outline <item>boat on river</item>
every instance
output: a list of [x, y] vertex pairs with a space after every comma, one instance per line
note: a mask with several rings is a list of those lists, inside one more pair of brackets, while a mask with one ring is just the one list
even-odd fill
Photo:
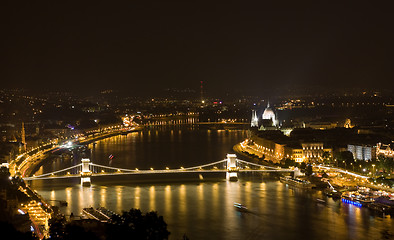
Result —
[[235, 206], [236, 210], [243, 212], [248, 212], [248, 208], [245, 206], [239, 203], [234, 203], [234, 208]]
[[92, 207], [88, 207], [90, 208], [83, 208], [83, 210], [82, 212], [87, 218], [92, 219], [103, 222], [109, 222], [111, 218], [115, 213], [102, 207], [95, 209]]
[[326, 203], [326, 201], [322, 199], [318, 198], [315, 200], [317, 204], [320, 204], [325, 205]]
[[317, 187], [309, 181], [296, 178], [294, 178], [290, 176], [286, 176], [284, 177], [280, 177], [280, 181], [287, 184], [291, 186], [293, 186], [305, 189], [311, 189], [315, 187]]

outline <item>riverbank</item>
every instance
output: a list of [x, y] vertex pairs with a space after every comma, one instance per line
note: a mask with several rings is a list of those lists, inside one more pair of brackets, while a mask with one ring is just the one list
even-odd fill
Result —
[[[38, 171], [41, 166], [47, 162], [50, 156], [53, 152], [58, 151], [62, 149], [62, 144], [59, 144], [49, 149], [46, 149], [45, 152], [39, 152], [27, 157], [24, 161], [23, 166], [15, 166], [19, 171], [23, 177], [28, 177], [33, 175], [37, 171]], [[73, 140], [75, 144], [82, 145], [87, 145], [94, 142], [111, 137], [123, 134], [127, 134], [133, 132], [141, 131], [144, 127], [135, 127], [135, 128], [124, 130], [125, 129], [115, 130], [112, 132], [94, 135], [87, 137], [82, 140]]]
[[239, 143], [233, 146], [233, 151], [250, 161], [253, 162], [263, 165], [271, 167], [278, 167], [278, 166], [269, 162], [265, 160], [262, 160], [261, 157], [257, 156], [258, 155], [253, 155], [249, 153], [244, 152], [242, 148], [241, 143]]
[[[28, 221], [30, 221], [36, 235], [41, 239], [49, 237], [49, 219], [50, 219], [59, 213], [57, 208], [53, 208], [50, 204], [47, 203], [46, 198], [43, 197], [34, 190], [34, 186], [31, 186], [20, 179], [17, 183], [21, 186], [13, 191], [19, 193], [19, 195], [26, 196], [25, 200], [21, 201], [17, 199], [17, 203], [12, 212], [15, 212], [15, 209], [19, 209], [19, 213], [23, 215], [27, 213], [29, 217], [25, 225], [29, 225]], [[94, 136], [87, 137], [80, 141], [71, 140], [67, 140], [56, 145], [53, 143], [39, 147], [32, 152], [23, 154], [14, 159], [9, 166], [10, 174], [18, 180], [18, 176], [27, 177], [25, 176], [30, 176], [36, 172], [42, 165], [46, 163], [54, 151], [61, 150], [65, 142], [74, 141], [72, 142], [84, 145], [103, 139], [121, 134], [127, 134], [127, 133], [141, 130], [140, 128], [136, 129], [135, 128], [127, 130], [121, 129]], [[11, 218], [13, 218], [19, 214], [13, 213]]]

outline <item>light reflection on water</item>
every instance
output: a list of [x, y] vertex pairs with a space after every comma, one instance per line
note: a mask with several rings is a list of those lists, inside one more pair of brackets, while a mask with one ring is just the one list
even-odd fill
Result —
[[[392, 219], [388, 218], [371, 217], [367, 209], [357, 207], [328, 199], [326, 205], [318, 205], [313, 199], [321, 197], [321, 193], [300, 191], [289, 187], [277, 181], [244, 180], [237, 182], [220, 181], [216, 182], [156, 184], [101, 186], [93, 184], [90, 188], [82, 187], [77, 185], [63, 189], [55, 189], [56, 195], [50, 190], [40, 189], [40, 194], [46, 198], [53, 200], [66, 199], [69, 205], [61, 209], [66, 214], [80, 215], [83, 207], [97, 207], [102, 206], [118, 212], [132, 208], [138, 208], [145, 212], [153, 210], [164, 216], [173, 239], [179, 239], [185, 232], [191, 239], [200, 239], [204, 238], [215, 239], [297, 239], [303, 235], [303, 239], [317, 239], [320, 235], [327, 236], [327, 239], [379, 239], [381, 229], [392, 229], [393, 225]], [[250, 213], [237, 212], [233, 207], [234, 201], [244, 204], [250, 209]]]
[[[192, 239], [380, 239], [380, 231], [394, 229], [394, 222], [390, 217], [383, 218], [371, 215], [368, 210], [327, 199], [327, 205], [317, 205], [314, 199], [323, 197], [320, 192], [306, 192], [302, 190], [290, 188], [278, 181], [245, 176], [238, 182], [217, 181], [209, 182], [173, 182], [169, 183], [159, 180], [154, 183], [133, 183], [125, 180], [108, 182], [93, 180], [93, 185], [88, 188], [79, 187], [79, 181], [69, 181], [67, 185], [44, 182], [34, 182], [33, 186], [44, 198], [54, 200], [67, 200], [68, 207], [61, 207], [61, 211], [68, 214], [80, 215], [82, 208], [102, 206], [119, 213], [130, 208], [138, 208], [145, 212], [154, 210], [163, 216], [168, 225], [171, 239], [180, 239], [184, 233]], [[114, 154], [113, 166], [118, 167], [148, 169], [152, 166], [156, 169], [163, 169], [167, 166], [174, 168], [193, 166], [223, 159], [235, 143], [239, 142], [246, 137], [246, 131], [234, 131], [196, 130], [176, 127], [172, 129], [155, 129], [130, 134], [126, 136], [117, 136], [99, 141], [93, 151], [93, 163], [108, 165], [108, 155]], [[61, 160], [49, 163], [39, 170], [41, 174], [73, 165], [74, 160]], [[245, 204], [252, 211], [249, 213], [239, 213], [233, 207], [234, 202]]]
[[156, 197], [155, 186], [151, 186], [149, 189], [149, 209], [148, 209], [149, 211], [154, 210], [156, 209], [155, 198]]

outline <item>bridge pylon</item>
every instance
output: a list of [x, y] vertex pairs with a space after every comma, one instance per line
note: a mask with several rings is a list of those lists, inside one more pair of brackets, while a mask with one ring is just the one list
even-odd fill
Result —
[[227, 154], [227, 168], [226, 179], [232, 181], [237, 181], [238, 179], [238, 175], [239, 167], [238, 169], [236, 162], [237, 164], [237, 158], [236, 154]]
[[91, 172], [89, 167], [90, 163], [90, 159], [86, 158], [84, 158], [81, 160], [82, 164], [82, 169], [80, 175], [81, 173], [81, 185], [84, 186], [90, 186], [91, 184], [91, 178], [92, 172]]

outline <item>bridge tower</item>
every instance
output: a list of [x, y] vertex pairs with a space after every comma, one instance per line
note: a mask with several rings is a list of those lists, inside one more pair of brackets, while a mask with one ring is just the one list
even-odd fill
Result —
[[90, 163], [90, 159], [86, 158], [84, 158], [81, 160], [82, 164], [82, 170], [80, 174], [81, 174], [81, 185], [84, 186], [90, 186], [91, 184], [91, 178], [92, 172], [91, 172], [89, 167]]
[[237, 158], [236, 154], [227, 154], [227, 168], [226, 179], [232, 181], [237, 181], [238, 179], [237, 173], [239, 169], [237, 166]]

